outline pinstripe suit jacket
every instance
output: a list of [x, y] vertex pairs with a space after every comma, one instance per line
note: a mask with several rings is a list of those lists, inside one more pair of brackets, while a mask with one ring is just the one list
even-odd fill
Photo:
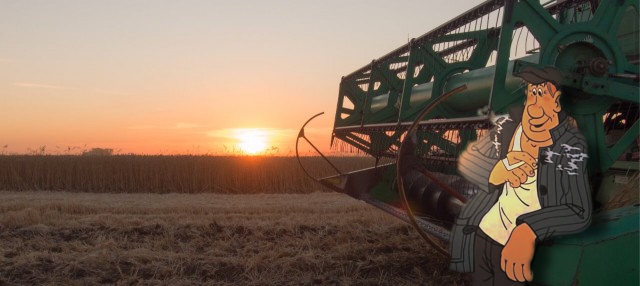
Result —
[[[583, 134], [576, 128], [570, 125], [565, 114], [562, 110], [559, 114], [560, 124], [550, 131], [553, 141], [552, 146], [540, 148], [538, 159], [538, 175], [537, 186], [541, 209], [520, 216], [516, 219], [516, 224], [527, 223], [537, 236], [537, 242], [550, 238], [579, 232], [587, 228], [591, 221], [592, 209], [591, 193], [586, 168], [587, 143]], [[458, 171], [466, 179], [479, 186], [481, 190], [467, 202], [460, 212], [452, 230], [450, 247], [451, 257], [450, 269], [460, 272], [474, 272], [473, 249], [475, 233], [482, 218], [497, 201], [503, 189], [503, 185], [493, 185], [488, 182], [489, 175], [495, 164], [506, 157], [511, 139], [522, 119], [523, 105], [510, 109], [508, 118], [500, 122], [478, 141], [471, 143], [459, 158]]]

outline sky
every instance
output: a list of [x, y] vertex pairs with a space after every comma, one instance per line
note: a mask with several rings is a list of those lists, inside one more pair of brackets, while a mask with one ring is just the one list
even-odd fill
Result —
[[[312, 115], [321, 112], [325, 114], [312, 122], [306, 130], [309, 137], [322, 151], [328, 152], [340, 78], [407, 43], [408, 39], [420, 36], [482, 2], [439, 0], [425, 1], [295, 0], [257, 1], [146, 1], [127, 0], [91, 1], [81, 0], [33, 1], [1, 0], [0, 5], [0, 154], [29, 153], [44, 149], [51, 154], [76, 153], [93, 148], [110, 148], [121, 154], [225, 154], [233, 152], [260, 153], [266, 148], [282, 155], [291, 155], [299, 128]], [[309, 147], [303, 144], [302, 150], [308, 153]]]

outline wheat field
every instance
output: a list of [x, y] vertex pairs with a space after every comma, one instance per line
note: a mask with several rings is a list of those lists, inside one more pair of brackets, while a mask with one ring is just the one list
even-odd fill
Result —
[[364, 203], [336, 193], [227, 195], [221, 194], [123, 194], [26, 191], [19, 192], [1, 191], [0, 199], [0, 285], [92, 285], [97, 284], [140, 285], [463, 285], [463, 276], [447, 270], [447, 261], [430, 249], [409, 226]]
[[[307, 193], [323, 190], [320, 186], [305, 175], [295, 157], [247, 156], [159, 156], [118, 155], [108, 156], [42, 155], [0, 155], [0, 190], [32, 190], [121, 193], [214, 193], [237, 194], [260, 193]], [[329, 159], [344, 172], [351, 171], [373, 166], [375, 162], [371, 157], [330, 157]], [[301, 157], [301, 162], [315, 178], [337, 174], [331, 166], [318, 157]]]

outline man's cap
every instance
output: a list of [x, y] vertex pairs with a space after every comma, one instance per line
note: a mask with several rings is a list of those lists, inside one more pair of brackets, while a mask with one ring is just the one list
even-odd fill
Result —
[[554, 86], [558, 87], [561, 85], [563, 77], [561, 72], [557, 68], [549, 66], [550, 67], [539, 68], [535, 66], [531, 65], [526, 65], [519, 71], [521, 72], [514, 73], [514, 76], [520, 77], [527, 82], [536, 85], [546, 82], [550, 82], [554, 84]]

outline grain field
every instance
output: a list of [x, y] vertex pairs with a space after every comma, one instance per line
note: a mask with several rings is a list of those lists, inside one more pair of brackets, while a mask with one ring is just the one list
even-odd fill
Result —
[[[216, 156], [166, 155], [150, 156], [128, 155], [100, 156], [50, 155], [0, 155], [0, 190], [16, 191], [33, 190], [108, 193], [213, 193], [236, 194], [261, 193], [307, 193], [323, 189], [315, 181], [306, 176], [295, 157], [248, 156]], [[344, 172], [351, 171], [374, 166], [375, 160], [369, 157], [330, 157], [329, 159]], [[299, 162], [316, 178], [338, 174], [321, 157], [302, 157]]]
[[462, 276], [447, 270], [447, 262], [427, 247], [410, 227], [363, 203], [337, 193], [228, 195], [220, 194], [113, 194], [28, 191], [16, 192], [0, 192], [0, 285], [90, 285], [94, 284], [145, 285], [462, 285]]

